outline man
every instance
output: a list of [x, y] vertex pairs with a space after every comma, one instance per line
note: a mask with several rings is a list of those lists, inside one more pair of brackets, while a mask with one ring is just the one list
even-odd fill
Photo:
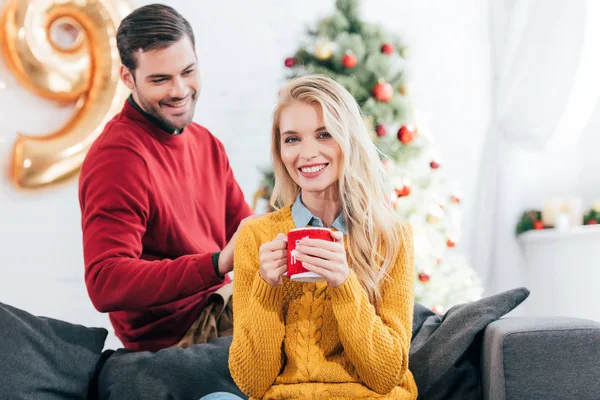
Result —
[[81, 206], [86, 285], [92, 302], [99, 311], [108, 312], [117, 336], [127, 349], [153, 351], [177, 345], [183, 347], [208, 340], [231, 329], [230, 318], [226, 316], [231, 284], [226, 274], [233, 269], [233, 247], [238, 227], [251, 212], [235, 179], [223, 146], [208, 130], [192, 121], [200, 86], [194, 35], [189, 22], [172, 8], [164, 5], [152, 4], [135, 10], [121, 22], [117, 35], [117, 43], [122, 63], [121, 78], [132, 94], [121, 112], [112, 119], [90, 149], [81, 169], [79, 196]]

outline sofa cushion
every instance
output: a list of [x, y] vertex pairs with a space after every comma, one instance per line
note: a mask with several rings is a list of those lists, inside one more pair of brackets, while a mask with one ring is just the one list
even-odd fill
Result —
[[526, 318], [506, 318], [492, 323], [486, 328], [484, 341], [483, 372], [484, 398], [492, 400], [517, 399], [565, 399], [591, 400], [600, 398], [600, 323], [582, 319], [565, 317], [528, 317]]
[[511, 311], [528, 297], [529, 291], [525, 288], [517, 288], [473, 302], [452, 307], [444, 316], [440, 316], [420, 305], [416, 304], [413, 320], [413, 335], [409, 357], [409, 368], [413, 374], [418, 387], [420, 399], [435, 400], [476, 400], [482, 397], [482, 388], [480, 362], [483, 331], [487, 325]]
[[0, 303], [0, 353], [2, 362], [0, 366], [0, 399], [21, 400], [31, 400], [86, 399], [89, 383], [92, 378], [108, 332], [102, 328], [89, 328], [49, 318], [37, 317], [14, 307]]

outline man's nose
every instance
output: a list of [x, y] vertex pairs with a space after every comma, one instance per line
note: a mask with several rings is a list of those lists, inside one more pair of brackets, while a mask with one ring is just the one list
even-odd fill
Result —
[[172, 98], [182, 99], [182, 98], [186, 97], [187, 93], [187, 87], [184, 80], [180, 77], [176, 77], [174, 80], [169, 92], [169, 96]]

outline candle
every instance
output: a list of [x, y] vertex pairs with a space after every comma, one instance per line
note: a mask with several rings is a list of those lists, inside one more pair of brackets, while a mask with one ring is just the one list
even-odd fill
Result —
[[543, 207], [542, 212], [542, 221], [545, 226], [550, 227], [554, 227], [556, 223], [556, 219], [559, 213], [561, 212], [562, 202], [560, 199], [554, 199], [546, 201]]
[[583, 209], [582, 202], [581, 198], [574, 197], [565, 200], [563, 204], [562, 211], [568, 214], [570, 226], [579, 226], [583, 224]]

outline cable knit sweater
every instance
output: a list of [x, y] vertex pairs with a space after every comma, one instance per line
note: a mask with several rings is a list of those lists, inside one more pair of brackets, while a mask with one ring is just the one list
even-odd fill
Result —
[[370, 303], [352, 268], [346, 281], [338, 288], [329, 288], [326, 282], [308, 283], [293, 282], [284, 276], [282, 286], [275, 287], [268, 285], [258, 274], [260, 245], [272, 240], [280, 232], [285, 233], [295, 228], [289, 207], [248, 222], [244, 225], [237, 238], [234, 256], [234, 293], [233, 297], [234, 335], [230, 351], [229, 367], [233, 378], [241, 390], [253, 398], [282, 399], [324, 398], [331, 399], [416, 399], [417, 387], [408, 366], [408, 356], [412, 329], [414, 261], [411, 237], [408, 245], [398, 256], [396, 265], [390, 272], [391, 281], [382, 286], [382, 303], [378, 313]]

